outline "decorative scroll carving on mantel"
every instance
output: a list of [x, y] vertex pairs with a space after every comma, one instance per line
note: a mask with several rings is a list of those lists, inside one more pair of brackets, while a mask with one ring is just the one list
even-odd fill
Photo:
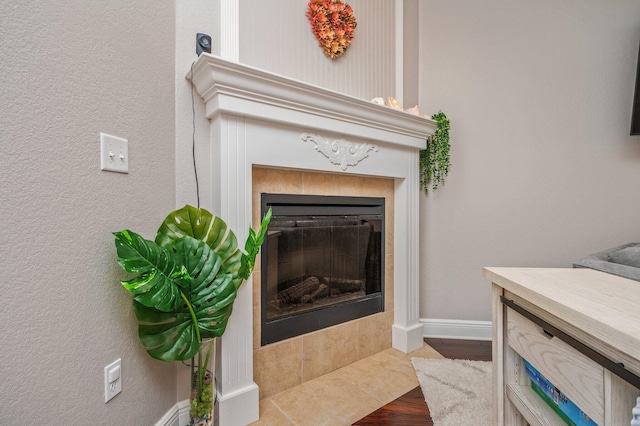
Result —
[[300, 138], [306, 142], [310, 141], [317, 145], [315, 149], [329, 159], [332, 164], [339, 165], [343, 171], [349, 166], [355, 166], [360, 162], [369, 156], [370, 151], [379, 152], [378, 146], [374, 144], [364, 143], [356, 143], [350, 142], [344, 139], [338, 139], [330, 140], [314, 134], [307, 133], [303, 133]]

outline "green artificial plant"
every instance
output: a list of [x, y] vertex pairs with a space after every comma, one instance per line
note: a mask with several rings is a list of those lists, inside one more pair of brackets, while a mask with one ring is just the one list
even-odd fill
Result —
[[421, 151], [419, 160], [420, 168], [420, 186], [427, 195], [429, 186], [435, 191], [443, 184], [450, 169], [450, 143], [449, 138], [450, 122], [442, 111], [437, 112], [431, 118], [437, 122], [437, 128], [435, 133], [427, 142], [427, 148]]
[[[120, 282], [133, 296], [134, 311], [139, 323], [138, 330], [139, 338], [151, 357], [164, 361], [171, 361], [192, 359], [198, 356], [198, 371], [191, 374], [197, 382], [197, 398], [192, 401], [192, 414], [211, 412], [213, 383], [204, 383], [206, 368], [199, 367], [208, 365], [215, 337], [223, 336], [239, 286], [252, 272], [256, 256], [264, 240], [271, 217], [271, 210], [266, 214], [257, 233], [251, 228], [243, 252], [239, 249], [236, 237], [223, 220], [205, 210], [188, 205], [168, 215], [158, 230], [155, 241], [147, 240], [129, 229], [114, 233], [119, 263], [124, 270], [136, 276]], [[200, 350], [203, 340], [210, 340], [204, 362]]]

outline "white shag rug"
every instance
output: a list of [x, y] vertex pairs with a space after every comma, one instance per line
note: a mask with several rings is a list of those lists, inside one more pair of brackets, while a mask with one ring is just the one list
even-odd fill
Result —
[[464, 425], [491, 426], [492, 422], [492, 373], [491, 362], [462, 360], [413, 358], [412, 362], [432, 417], [434, 426], [460, 426]]

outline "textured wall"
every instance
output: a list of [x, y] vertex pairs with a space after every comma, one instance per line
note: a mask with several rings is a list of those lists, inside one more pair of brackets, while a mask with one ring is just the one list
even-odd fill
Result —
[[357, 20], [355, 35], [345, 54], [336, 60], [326, 58], [313, 34], [305, 13], [308, 8], [308, 2], [303, 0], [286, 0], [268, 1], [240, 0], [240, 62], [343, 93], [369, 100], [376, 96], [401, 98], [395, 91], [395, 0], [350, 0], [345, 2], [352, 6]]
[[640, 36], [640, 3], [636, 0], [505, 1], [461, 2], [426, 0], [420, 2], [420, 101], [425, 110], [443, 109], [452, 120], [452, 169], [445, 186], [422, 200], [422, 270], [421, 317], [448, 319], [490, 320], [490, 286], [481, 276], [482, 266], [570, 267], [573, 260], [594, 252], [623, 243], [640, 240], [640, 196], [640, 137], [629, 137], [632, 97]]
[[[112, 232], [128, 226], [152, 239], [159, 223], [175, 204], [174, 139], [174, 46], [175, 6], [173, 2], [60, 0], [53, 2], [18, 0], [0, 3], [0, 90], [2, 94], [0, 121], [0, 217], [2, 221], [0, 276], [0, 379], [0, 423], [9, 425], [26, 424], [151, 425], [175, 405], [175, 366], [150, 359], [139, 342], [129, 295], [116, 280], [124, 277], [116, 263]], [[126, 175], [99, 171], [99, 132], [104, 132], [129, 139], [130, 173]], [[103, 401], [103, 367], [121, 356], [124, 391], [107, 404]]]
[[[197, 205], [196, 181], [193, 164], [193, 139], [195, 139], [195, 153], [198, 158], [197, 169], [199, 177], [201, 207], [209, 208], [212, 199], [211, 188], [206, 186], [208, 181], [205, 177], [211, 172], [207, 165], [210, 154], [209, 123], [205, 116], [204, 103], [195, 89], [191, 91], [190, 81], [187, 77], [190, 73], [190, 66], [197, 59], [196, 50], [196, 33], [209, 34], [212, 38], [212, 54], [220, 56], [220, 10], [220, 0], [176, 0], [175, 83], [175, 105], [176, 177], [176, 206], [181, 207], [186, 204]], [[189, 395], [180, 391], [180, 395]], [[188, 374], [185, 378], [188, 384]]]

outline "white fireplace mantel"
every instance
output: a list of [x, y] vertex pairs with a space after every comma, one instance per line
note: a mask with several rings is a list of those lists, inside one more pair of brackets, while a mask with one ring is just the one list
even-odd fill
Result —
[[[226, 220], [242, 242], [246, 237], [246, 229], [252, 218], [252, 166], [258, 166], [341, 174], [390, 178], [395, 181], [394, 210], [394, 323], [392, 329], [392, 346], [404, 352], [409, 352], [422, 346], [422, 327], [419, 321], [419, 151], [425, 148], [427, 138], [435, 132], [436, 123], [431, 120], [285, 77], [209, 55], [203, 53], [193, 67], [193, 84], [205, 102], [207, 117], [210, 121], [210, 158], [197, 160], [207, 162], [205, 169], [210, 171], [208, 185], [213, 192], [209, 209]], [[245, 425], [258, 419], [258, 389], [253, 379], [253, 297], [250, 282], [241, 287], [227, 329], [218, 346], [216, 373], [218, 396], [217, 413], [220, 425]]]

